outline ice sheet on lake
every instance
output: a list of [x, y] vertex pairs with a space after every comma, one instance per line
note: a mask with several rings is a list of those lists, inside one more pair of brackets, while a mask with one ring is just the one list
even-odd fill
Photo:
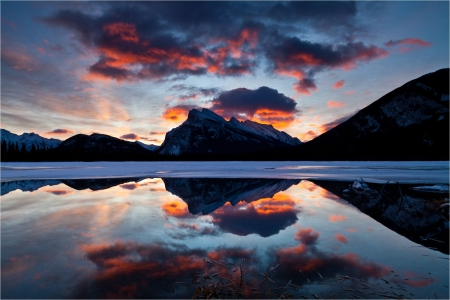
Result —
[[16, 163], [1, 163], [1, 181], [40, 179], [72, 179], [95, 178], [136, 177], [159, 177], [208, 178], [269, 178], [292, 179], [313, 179], [346, 180], [352, 181], [357, 178], [362, 178], [367, 182], [383, 183], [387, 181], [398, 181], [402, 183], [443, 184], [449, 184], [449, 161], [429, 162], [306, 162], [245, 162], [234, 161], [230, 162], [44, 162], [32, 163], [28, 162]]

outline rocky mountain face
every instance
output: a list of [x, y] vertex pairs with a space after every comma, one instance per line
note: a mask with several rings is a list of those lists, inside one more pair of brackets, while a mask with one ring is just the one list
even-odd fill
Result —
[[97, 133], [90, 135], [78, 134], [66, 140], [54, 149], [54, 155], [59, 160], [94, 160], [98, 161], [103, 160], [140, 160], [151, 159], [154, 154], [152, 151], [146, 149], [140, 145], [135, 143], [126, 141], [106, 135]]
[[270, 125], [265, 125], [250, 121], [241, 122], [234, 118], [227, 121], [223, 118], [207, 109], [200, 110], [193, 109], [189, 112], [187, 120], [177, 127], [168, 132], [163, 143], [157, 151], [159, 154], [170, 155], [197, 154], [214, 154], [218, 155], [240, 153], [246, 153], [264, 150], [291, 147], [302, 143], [296, 138], [294, 138], [284, 132], [277, 130]]
[[411, 81], [389, 93], [360, 111], [348, 120], [325, 133], [299, 147], [299, 154], [302, 159], [314, 158], [319, 159], [345, 159], [355, 160], [362, 159], [413, 160], [417, 159], [432, 160], [448, 160], [449, 156], [449, 69], [442, 69]]
[[49, 149], [54, 148], [59, 145], [62, 141], [52, 138], [48, 139], [40, 136], [40, 135], [33, 133], [24, 133], [20, 135], [15, 134], [5, 129], [1, 129], [1, 141], [4, 141], [8, 143], [17, 143], [20, 149], [24, 143], [27, 151], [31, 151], [33, 144], [37, 150], [37, 148], [44, 149]]
[[165, 185], [166, 190], [179, 197], [187, 203], [189, 212], [193, 214], [201, 213], [205, 215], [210, 213], [221, 207], [228, 202], [233, 206], [242, 201], [249, 203], [264, 198], [271, 198], [278, 192], [286, 190], [292, 186], [298, 184], [301, 180], [279, 179], [250, 179], [210, 178], [162, 178]]

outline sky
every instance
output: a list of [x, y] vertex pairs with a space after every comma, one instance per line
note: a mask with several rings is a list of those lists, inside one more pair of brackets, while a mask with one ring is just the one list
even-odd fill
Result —
[[163, 142], [165, 133], [181, 124], [191, 109], [207, 108], [228, 119], [233, 116], [242, 121], [247, 119], [272, 126], [304, 141], [308, 141], [342, 122], [387, 93], [413, 79], [449, 66], [449, 1], [379, 2], [206, 2], [65, 2], [15, 2], [1, 1], [1, 127], [14, 133], [35, 132], [44, 137], [64, 140], [76, 134], [102, 133], [127, 140], [159, 145]]

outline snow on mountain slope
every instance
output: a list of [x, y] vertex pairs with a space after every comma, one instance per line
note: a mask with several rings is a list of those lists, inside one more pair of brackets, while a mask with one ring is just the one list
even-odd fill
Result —
[[240, 122], [234, 118], [228, 121], [213, 112], [206, 109], [199, 110], [194, 109], [189, 112], [187, 120], [177, 127], [168, 132], [164, 142], [157, 151], [161, 154], [169, 154], [173, 155], [190, 154], [226, 154], [241, 153], [287, 147], [302, 144], [299, 140], [288, 135], [287, 133], [278, 131], [270, 125], [265, 125], [250, 121]]
[[139, 145], [148, 150], [152, 151], [156, 151], [159, 147], [159, 146], [151, 144], [150, 145], [137, 141], [133, 142]]
[[33, 145], [40, 148], [54, 148], [63, 142], [59, 140], [51, 138], [50, 139], [44, 138], [34, 133], [24, 133], [21, 135], [14, 134], [7, 130], [1, 128], [1, 140], [10, 143], [18, 143], [20, 149], [22, 144], [25, 144], [27, 151], [30, 151]]
[[230, 123], [236, 127], [243, 130], [259, 135], [263, 137], [270, 137], [281, 141], [287, 144], [293, 145], [293, 146], [301, 144], [301, 142], [298, 138], [292, 137], [288, 134], [283, 131], [278, 131], [271, 125], [262, 124], [248, 120], [241, 122], [234, 118], [230, 118]]

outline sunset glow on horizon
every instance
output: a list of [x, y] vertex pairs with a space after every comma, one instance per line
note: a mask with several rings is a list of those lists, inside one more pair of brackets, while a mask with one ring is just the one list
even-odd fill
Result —
[[163, 142], [165, 133], [182, 123], [191, 109], [207, 108], [228, 120], [233, 117], [241, 121], [248, 120], [270, 125], [304, 141], [308, 141], [343, 122], [360, 110], [394, 89], [420, 76], [449, 66], [449, 2], [411, 2], [162, 2], [38, 2], [2, 2], [1, 99], [1, 127], [15, 133], [34, 132], [44, 137], [64, 140], [76, 134], [102, 133], [127, 140], [159, 145]]

